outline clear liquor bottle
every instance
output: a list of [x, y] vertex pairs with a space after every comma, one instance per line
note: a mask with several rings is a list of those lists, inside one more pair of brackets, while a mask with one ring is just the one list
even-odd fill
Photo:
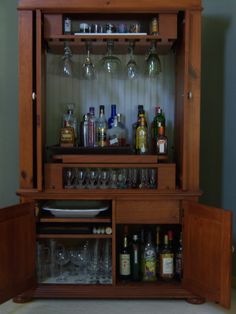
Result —
[[102, 104], [99, 108], [99, 116], [97, 120], [96, 126], [96, 130], [97, 146], [99, 147], [103, 147], [107, 146], [107, 121], [105, 115], [105, 109], [103, 105]]
[[71, 103], [67, 105], [67, 111], [64, 115], [63, 113], [63, 123], [62, 127], [65, 128], [69, 127], [73, 128], [74, 132], [74, 137], [76, 142], [77, 138], [77, 120], [74, 114], [75, 106], [75, 105]]
[[124, 129], [118, 124], [118, 120], [116, 115], [114, 118], [114, 121], [113, 126], [110, 130], [109, 128], [107, 132], [108, 145], [111, 146], [124, 146], [126, 143], [126, 133], [125, 129]]

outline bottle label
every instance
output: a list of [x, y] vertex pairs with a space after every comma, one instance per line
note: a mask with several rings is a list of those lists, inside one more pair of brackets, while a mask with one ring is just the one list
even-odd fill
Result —
[[130, 263], [130, 254], [120, 254], [120, 275], [127, 276], [129, 276], [131, 274]]
[[165, 152], [165, 148], [164, 143], [160, 143], [159, 146], [159, 153], [164, 153]]
[[165, 275], [172, 275], [174, 271], [173, 262], [173, 254], [164, 254], [166, 255], [162, 256], [162, 274]]
[[144, 272], [143, 277], [144, 275], [144, 280], [151, 281], [156, 280], [156, 259], [155, 252], [152, 251], [154, 250], [149, 250], [145, 252], [144, 259]]
[[105, 128], [103, 129], [102, 127], [100, 130], [99, 128], [98, 135], [98, 146], [102, 147], [106, 146], [106, 132]]
[[134, 251], [134, 263], [137, 264], [138, 264], [139, 260], [138, 262], [138, 251], [136, 248]]
[[64, 22], [64, 32], [67, 33], [71, 33], [71, 20], [68, 18], [66, 18]]

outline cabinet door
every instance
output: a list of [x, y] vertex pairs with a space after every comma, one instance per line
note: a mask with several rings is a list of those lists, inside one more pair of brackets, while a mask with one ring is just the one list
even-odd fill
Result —
[[0, 304], [11, 298], [21, 293], [30, 289], [36, 285], [35, 270], [35, 236], [36, 238], [35, 228], [34, 205], [30, 203], [26, 203], [5, 208], [0, 209]]
[[216, 302], [227, 308], [230, 307], [231, 283], [232, 253], [232, 212], [191, 202], [184, 202], [183, 207], [184, 211], [183, 226], [184, 267], [183, 282], [184, 287], [195, 294], [205, 298], [208, 300]]

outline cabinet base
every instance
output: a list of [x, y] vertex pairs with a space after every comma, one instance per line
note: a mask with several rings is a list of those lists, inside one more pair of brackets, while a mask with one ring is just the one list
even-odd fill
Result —
[[33, 299], [33, 297], [34, 291], [29, 291], [31, 292], [26, 292], [16, 296], [13, 298], [13, 302], [22, 304], [23, 303], [31, 302]]
[[191, 304], [199, 305], [204, 303], [207, 301], [203, 298], [199, 297], [194, 297], [190, 298], [187, 298], [186, 301], [187, 302]]

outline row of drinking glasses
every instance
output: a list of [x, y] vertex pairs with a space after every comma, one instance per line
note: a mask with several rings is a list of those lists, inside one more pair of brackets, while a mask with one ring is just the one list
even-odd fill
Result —
[[37, 273], [38, 281], [51, 283], [55, 282], [60, 283], [96, 284], [112, 284], [112, 268], [111, 245], [111, 239], [92, 239], [80, 241], [79, 245], [68, 247], [60, 243], [53, 239], [50, 239], [48, 244], [37, 242]]
[[[107, 43], [107, 52], [105, 56], [99, 61], [98, 65], [95, 65], [91, 57], [91, 42], [86, 40], [86, 56], [81, 69], [82, 76], [84, 79], [91, 80], [96, 78], [96, 74], [97, 70], [101, 71], [114, 77], [120, 76], [122, 69], [122, 65], [121, 61], [119, 57], [113, 54], [114, 44], [114, 40], [108, 40]], [[156, 41], [152, 41], [150, 48], [145, 60], [146, 62], [146, 71], [148, 76], [152, 78], [158, 76], [161, 72], [161, 64], [160, 59], [157, 53], [156, 45]], [[75, 66], [72, 59], [72, 53], [70, 48], [67, 43], [65, 43], [64, 54], [61, 60], [62, 62], [61, 69], [62, 67], [62, 74], [67, 77], [72, 77], [75, 73]], [[131, 40], [128, 48], [129, 56], [129, 60], [126, 66], [126, 71], [128, 79], [132, 80], [138, 78], [139, 69], [134, 57], [134, 49], [135, 43]]]
[[111, 168], [64, 168], [64, 188], [69, 189], [85, 189], [83, 188], [92, 189], [129, 189], [127, 188], [136, 189], [155, 189], [157, 186], [157, 169], [153, 168]]

